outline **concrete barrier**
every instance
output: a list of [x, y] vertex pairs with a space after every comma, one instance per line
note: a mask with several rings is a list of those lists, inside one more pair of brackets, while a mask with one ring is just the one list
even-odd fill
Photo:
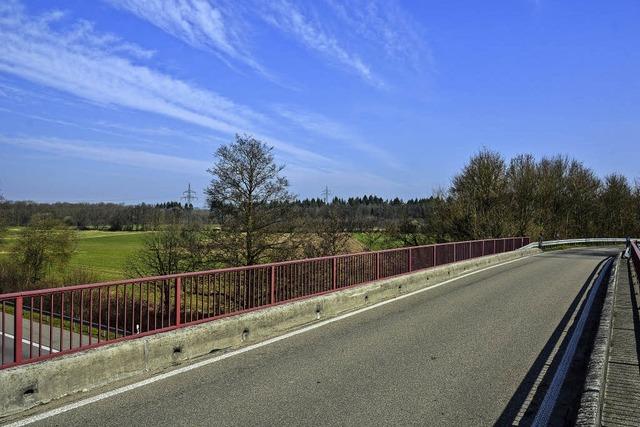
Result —
[[0, 418], [70, 394], [86, 391], [139, 374], [158, 371], [187, 361], [194, 358], [239, 347], [280, 335], [295, 328], [421, 289], [484, 267], [538, 253], [538, 249], [523, 249], [495, 255], [487, 256], [428, 269], [293, 302], [136, 339], [112, 344], [41, 362], [0, 370]]

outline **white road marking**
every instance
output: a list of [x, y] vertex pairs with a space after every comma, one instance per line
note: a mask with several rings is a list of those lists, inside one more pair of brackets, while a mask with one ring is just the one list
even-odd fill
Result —
[[28, 417], [6, 425], [5, 427], [21, 427], [59, 415], [109, 398], [163, 380], [233, 357], [304, 333], [321, 327], [397, 301], [428, 291], [475, 274], [523, 260], [538, 255], [528, 255], [523, 257], [476, 270], [448, 280], [387, 300], [310, 325], [294, 331], [214, 357], [168, 372], [91, 397], [39, 414]]
[[[37, 342], [33, 342], [27, 339], [23, 338], [21, 343], [29, 345], [31, 344], [35, 347], [47, 351], [51, 353], [56, 353], [60, 351], [58, 350], [49, 348], [48, 346], [41, 344]], [[12, 334], [4, 332], [0, 332], [0, 336], [4, 335], [5, 336], [13, 340], [15, 340], [15, 338]]]

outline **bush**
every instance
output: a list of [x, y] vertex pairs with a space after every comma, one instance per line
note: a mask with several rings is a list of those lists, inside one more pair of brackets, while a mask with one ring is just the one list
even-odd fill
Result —
[[0, 259], [0, 293], [16, 292], [28, 289], [28, 281], [23, 271], [17, 263], [9, 259]]

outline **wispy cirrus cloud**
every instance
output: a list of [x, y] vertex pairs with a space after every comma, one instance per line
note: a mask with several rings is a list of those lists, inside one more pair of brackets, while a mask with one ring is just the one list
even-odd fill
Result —
[[115, 148], [99, 142], [92, 142], [53, 138], [11, 137], [0, 135], [0, 144], [11, 145], [54, 154], [90, 160], [151, 169], [157, 169], [182, 173], [203, 174], [210, 165], [208, 162], [176, 156], [123, 148]]
[[307, 111], [290, 106], [280, 105], [275, 105], [274, 109], [279, 115], [308, 132], [311, 132], [319, 136], [343, 143], [357, 150], [380, 160], [384, 160], [388, 165], [397, 166], [391, 154], [380, 148], [366, 142], [360, 133], [353, 129], [328, 117], [318, 113]]
[[326, 157], [266, 135], [261, 126], [268, 122], [266, 117], [250, 108], [238, 104], [211, 91], [183, 81], [148, 67], [134, 63], [131, 58], [116, 53], [109, 41], [84, 24], [81, 31], [64, 32], [53, 29], [50, 24], [64, 18], [63, 14], [56, 12], [37, 17], [28, 16], [21, 4], [15, 1], [0, 4], [0, 71], [47, 86], [102, 105], [118, 106], [157, 114], [210, 129], [227, 135], [242, 132], [260, 133], [266, 140], [280, 150], [302, 160], [313, 161], [328, 161]]
[[431, 62], [431, 55], [425, 40], [423, 28], [409, 16], [396, 2], [375, 0], [324, 0], [338, 18], [344, 23], [344, 27], [376, 46], [381, 48], [388, 58], [398, 60], [404, 63], [408, 62], [414, 66], [418, 66], [425, 57]]
[[344, 47], [336, 36], [324, 30], [318, 21], [310, 17], [295, 5], [286, 0], [273, 0], [265, 4], [261, 16], [264, 20], [280, 30], [293, 36], [308, 48], [318, 52], [331, 60], [340, 64], [358, 75], [367, 82], [378, 87], [385, 87], [384, 83], [357, 54], [349, 51]]
[[220, 4], [215, 6], [206, 0], [104, 0], [117, 8], [129, 12], [146, 21], [195, 48], [212, 52], [218, 55], [223, 61], [236, 60], [263, 74], [268, 75], [266, 71], [249, 52], [241, 35], [241, 26], [237, 18]]

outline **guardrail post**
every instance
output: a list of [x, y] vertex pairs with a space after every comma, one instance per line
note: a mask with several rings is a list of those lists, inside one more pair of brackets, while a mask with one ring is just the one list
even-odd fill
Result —
[[275, 295], [276, 297], [275, 286], [276, 279], [275, 270], [275, 266], [272, 265], [271, 268], [270, 290], [271, 297], [270, 301], [271, 305], [275, 303]]
[[175, 302], [175, 311], [176, 315], [175, 324], [176, 326], [181, 324], [181, 296], [182, 290], [181, 281], [181, 277], [177, 277], [176, 279]]
[[335, 290], [337, 286], [337, 258], [334, 257], [332, 261], [332, 289]]
[[412, 260], [412, 249], [410, 246], [408, 253], [409, 260], [408, 261], [408, 265], [409, 271], [410, 273], [413, 269]]
[[23, 324], [23, 312], [22, 308], [23, 304], [23, 296], [18, 296], [15, 301], [14, 324], [14, 363], [22, 363], [22, 354]]

